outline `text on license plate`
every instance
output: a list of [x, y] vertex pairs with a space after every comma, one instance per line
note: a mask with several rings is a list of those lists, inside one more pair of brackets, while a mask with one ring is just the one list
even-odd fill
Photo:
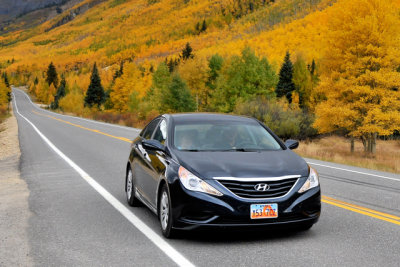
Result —
[[278, 216], [278, 204], [274, 203], [270, 204], [251, 204], [250, 209], [250, 215], [251, 219], [273, 218], [277, 218]]

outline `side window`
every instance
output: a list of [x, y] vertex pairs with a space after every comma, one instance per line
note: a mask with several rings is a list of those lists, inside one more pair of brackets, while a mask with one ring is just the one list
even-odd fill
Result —
[[165, 120], [162, 120], [155, 131], [155, 133], [153, 139], [158, 140], [161, 144], [165, 144], [165, 143], [167, 136], [167, 125]]
[[146, 139], [150, 139], [154, 131], [160, 120], [161, 119], [156, 119], [154, 120], [148, 124], [143, 133], [143, 136], [142, 137]]

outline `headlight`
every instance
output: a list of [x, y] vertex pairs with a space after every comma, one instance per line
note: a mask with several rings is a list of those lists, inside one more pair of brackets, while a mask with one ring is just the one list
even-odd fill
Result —
[[202, 192], [218, 196], [222, 196], [223, 194], [204, 181], [193, 174], [184, 168], [184, 167], [180, 166], [179, 168], [178, 175], [179, 173], [179, 178], [184, 187], [189, 190], [194, 191]]
[[310, 166], [310, 171], [309, 176], [305, 183], [304, 184], [298, 192], [301, 193], [302, 193], [310, 189], [318, 186], [319, 184], [319, 180], [318, 173], [311, 167]]

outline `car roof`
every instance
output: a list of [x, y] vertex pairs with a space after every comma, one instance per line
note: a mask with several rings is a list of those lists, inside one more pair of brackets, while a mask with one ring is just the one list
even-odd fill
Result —
[[241, 116], [225, 114], [213, 113], [177, 113], [175, 114], [166, 114], [163, 116], [167, 116], [172, 118], [174, 122], [197, 122], [218, 121], [225, 121], [246, 122], [256, 122], [253, 118]]

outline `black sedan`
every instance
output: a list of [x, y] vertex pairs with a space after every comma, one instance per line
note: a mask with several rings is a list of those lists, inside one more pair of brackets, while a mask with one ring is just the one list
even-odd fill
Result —
[[319, 218], [321, 207], [320, 186], [317, 172], [300, 157], [290, 150], [298, 147], [298, 141], [288, 140], [284, 143], [267, 127], [257, 120], [252, 118], [228, 115], [195, 113], [197, 114], [168, 114], [157, 117], [147, 125], [133, 142], [126, 169], [125, 191], [129, 205], [136, 206], [143, 203], [159, 217], [163, 236], [170, 237], [178, 230], [188, 230], [203, 227], [263, 227], [270, 228], [278, 226], [295, 227], [301, 230], [309, 229]]

